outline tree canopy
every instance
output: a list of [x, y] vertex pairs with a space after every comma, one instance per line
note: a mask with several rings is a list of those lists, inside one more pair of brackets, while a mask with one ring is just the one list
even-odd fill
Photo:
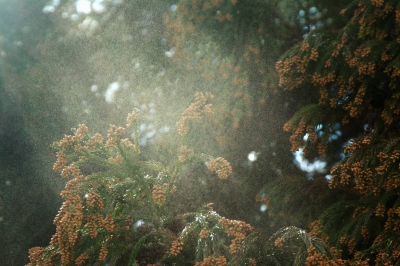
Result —
[[[0, 192], [0, 226], [6, 247], [0, 255], [8, 258], [7, 265], [28, 263], [27, 249], [31, 265], [387, 265], [400, 265], [399, 132], [399, 105], [400, 4], [395, 0], [286, 1], [264, 0], [140, 0], [124, 1], [56, 0], [7, 3], [0, 1], [10, 11], [19, 13], [21, 17], [0, 16], [5, 24], [13, 20], [14, 26], [0, 28], [0, 91], [2, 95], [2, 143], [22, 143], [13, 147], [4, 146]], [[32, 238], [17, 249], [12, 239], [20, 239], [25, 234]], [[12, 208], [12, 202], [19, 202], [23, 215]], [[36, 231], [42, 220], [47, 224], [42, 231]]]

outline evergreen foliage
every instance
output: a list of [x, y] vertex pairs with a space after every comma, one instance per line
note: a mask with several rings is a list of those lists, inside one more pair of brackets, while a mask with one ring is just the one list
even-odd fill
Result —
[[[66, 181], [57, 182], [43, 169], [44, 183], [66, 188], [60, 193], [64, 202], [54, 221], [55, 232], [48, 246], [30, 248], [30, 265], [296, 265], [400, 265], [400, 235], [399, 162], [400, 158], [399, 113], [400, 4], [394, 0], [287, 1], [255, 0], [104, 1], [96, 7], [90, 0], [91, 13], [76, 12], [77, 1], [52, 2], [57, 7], [43, 17], [40, 24], [51, 23], [46, 27], [23, 28], [20, 32], [6, 31], [0, 34], [16, 41], [1, 42], [1, 88], [7, 96], [20, 103], [20, 115], [27, 137], [48, 162], [48, 144], [77, 121], [89, 125], [92, 135], [84, 124], [52, 146], [57, 150], [57, 160], [53, 167]], [[292, 153], [298, 151], [310, 161], [324, 160], [327, 167], [306, 175], [294, 166]], [[10, 205], [12, 198], [3, 182], [0, 188], [0, 206]], [[126, 128], [107, 125], [124, 123], [124, 115], [135, 108], [129, 115]], [[8, 227], [9, 231], [16, 231], [6, 216]], [[254, 157], [251, 161], [245, 158], [251, 151]]]
[[[304, 41], [285, 54], [277, 64], [281, 87], [290, 90], [314, 90], [319, 93], [318, 107], [326, 112], [317, 111], [315, 115], [323, 117], [316, 122], [322, 125], [324, 134], [311, 140], [318, 146], [320, 155], [335, 152], [326, 137], [329, 133], [332, 125], [336, 123], [344, 130], [351, 127], [353, 131], [348, 145], [344, 147], [345, 158], [331, 169], [332, 179], [329, 185], [332, 189], [339, 186], [346, 187], [353, 187], [355, 191], [360, 194], [360, 199], [349, 201], [340, 201], [325, 211], [313, 226], [312, 232], [340, 250], [349, 264], [360, 265], [399, 265], [398, 220], [397, 208], [398, 196], [398, 152], [397, 148], [398, 138], [398, 81], [397, 68], [399, 52], [399, 5], [397, 1], [353, 1], [341, 14], [351, 13], [352, 18], [340, 32], [327, 32], [320, 30], [311, 32]], [[306, 133], [315, 134], [316, 124], [309, 118], [311, 114], [306, 111], [317, 107], [313, 105], [305, 108], [284, 126], [286, 130], [292, 132], [291, 142], [294, 150], [305, 145], [302, 136]]]

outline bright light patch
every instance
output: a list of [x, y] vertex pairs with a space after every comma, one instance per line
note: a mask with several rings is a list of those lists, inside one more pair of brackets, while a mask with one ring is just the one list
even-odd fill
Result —
[[316, 7], [314, 6], [309, 9], [309, 13], [313, 14], [317, 12], [318, 11]]
[[91, 2], [87, 0], [80, 0], [76, 1], [76, 10], [78, 14], [82, 13], [83, 14], [90, 14], [91, 10]]
[[140, 226], [144, 224], [144, 221], [142, 220], [138, 220], [137, 223], [136, 221], [134, 225], [133, 225], [136, 230], [139, 226]]
[[46, 5], [42, 10], [43, 13], [53, 13], [55, 11], [55, 7], [52, 5]]
[[103, 3], [103, 0], [97, 0], [93, 2], [92, 7], [94, 12], [99, 13], [103, 13], [105, 11], [105, 7]]
[[252, 162], [256, 160], [257, 160], [257, 158], [258, 154], [254, 151], [253, 151], [249, 153], [248, 156], [248, 160]]
[[154, 128], [153, 130], [149, 132], [146, 134], [146, 138], [150, 138], [149, 139], [153, 137], [156, 133], [156, 131]]
[[80, 25], [81, 28], [88, 28], [93, 20], [89, 17], [86, 17], [85, 19]]
[[266, 204], [262, 204], [260, 207], [260, 211], [263, 212], [265, 212], [267, 209], [267, 205]]
[[147, 127], [147, 125], [143, 123], [141, 125], [140, 123], [139, 130], [141, 131], [145, 131]]
[[165, 52], [165, 56], [170, 57], [172, 57], [174, 53], [174, 49], [176, 48], [173, 47], [171, 48], [170, 49], [170, 50]]
[[105, 93], [105, 99], [107, 103], [113, 103], [115, 100], [115, 95], [116, 93], [119, 89], [119, 82], [112, 82], [108, 87]]
[[325, 172], [326, 169], [325, 168], [327, 163], [325, 161], [317, 160], [316, 160], [312, 163], [311, 163], [305, 158], [304, 157], [302, 153], [303, 149], [304, 148], [300, 148], [299, 150], [293, 153], [295, 158], [295, 162], [299, 167], [302, 170], [306, 172], [311, 173], [316, 172], [321, 173]]

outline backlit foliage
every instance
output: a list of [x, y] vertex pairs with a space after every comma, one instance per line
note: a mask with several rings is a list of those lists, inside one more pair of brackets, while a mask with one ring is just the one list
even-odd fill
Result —
[[[176, 192], [177, 188], [175, 184], [178, 178], [178, 171], [181, 161], [170, 169], [155, 161], [143, 161], [138, 143], [139, 127], [139, 111], [135, 110], [127, 117], [127, 128], [110, 125], [106, 139], [97, 133], [91, 136], [86, 125], [80, 124], [78, 128], [73, 130], [74, 135], [65, 135], [62, 140], [53, 144], [54, 148], [58, 150], [54, 170], [60, 172], [62, 177], [69, 180], [61, 194], [64, 202], [55, 219], [56, 231], [52, 238], [48, 247], [43, 248], [35, 247], [30, 250], [30, 265], [90, 265], [103, 261], [113, 264], [130, 261], [129, 265], [139, 260], [144, 249], [154, 252], [152, 259], [154, 263], [179, 255], [184, 248], [184, 242], [165, 224], [175, 217], [170, 217], [172, 204], [167, 204], [170, 195]], [[212, 169], [222, 178], [228, 178], [232, 171], [229, 163], [221, 157], [214, 160], [222, 165]], [[240, 246], [248, 229], [235, 228], [235, 244]], [[242, 222], [230, 220], [220, 217], [221, 226], [230, 226], [230, 223], [246, 226]], [[212, 157], [201, 154], [196, 156], [190, 148], [190, 155], [200, 161], [204, 158], [213, 162]], [[133, 130], [134, 139], [124, 138], [129, 130]], [[196, 94], [196, 100], [203, 94]], [[185, 111], [181, 117], [187, 117]], [[222, 261], [220, 257], [217, 261]]]
[[[276, 65], [280, 78], [279, 83], [282, 88], [289, 90], [308, 87], [319, 94], [319, 108], [326, 112], [314, 111], [320, 117], [311, 123], [307, 117], [315, 110], [304, 110], [303, 120], [296, 120], [288, 122], [285, 129], [292, 132], [296, 132], [296, 136], [312, 133], [316, 124], [322, 124], [326, 127], [325, 132], [329, 131], [335, 121], [345, 125], [356, 119], [362, 121], [375, 131], [388, 134], [397, 122], [395, 116], [399, 112], [396, 108], [397, 104], [398, 91], [396, 70], [397, 58], [399, 54], [398, 37], [399, 26], [396, 17], [396, 1], [385, 1], [385, 4], [379, 5], [372, 4], [367, 1], [353, 1], [355, 2], [342, 12], [354, 12], [353, 17], [346, 27], [337, 34], [328, 33], [321, 30], [312, 31], [304, 41], [285, 55]], [[302, 141], [297, 137], [292, 140], [295, 149]], [[329, 110], [338, 110], [333, 113]]]
[[[313, 226], [312, 233], [339, 249], [349, 265], [394, 265], [399, 262], [398, 246], [399, 242], [399, 216], [397, 210], [399, 203], [399, 136], [398, 132], [400, 110], [398, 105], [400, 92], [398, 67], [400, 52], [399, 40], [400, 26], [398, 1], [361, 1], [354, 1], [346, 8], [342, 10], [341, 14], [351, 14], [352, 18], [342, 30], [333, 33], [320, 30], [311, 31], [305, 40], [289, 51], [275, 64], [279, 75], [279, 83], [282, 88], [288, 90], [307, 90], [313, 93], [319, 93], [319, 99], [311, 105], [306, 106], [301, 110], [285, 125], [284, 129], [292, 133], [291, 140], [293, 151], [306, 146], [306, 156], [308, 150], [316, 147], [320, 156], [335, 152], [335, 146], [331, 144], [328, 137], [333, 130], [334, 125], [339, 124], [344, 131], [351, 125], [360, 127], [350, 134], [350, 139], [344, 149], [344, 159], [331, 169], [332, 177], [329, 184], [330, 188], [351, 187], [362, 197], [357, 201], [339, 202], [326, 211]], [[316, 254], [311, 248], [306, 265], [345, 265], [343, 261], [337, 260], [333, 261]], [[322, 128], [322, 134], [316, 135], [317, 128]], [[308, 138], [303, 138], [306, 133]]]
[[[111, 125], [105, 138], [99, 133], [92, 135], [84, 124], [55, 144], [57, 160], [53, 167], [68, 182], [61, 195], [64, 202], [54, 222], [56, 231], [48, 247], [30, 249], [31, 265], [305, 265], [394, 265], [399, 262], [400, 199], [399, 195], [399, 79], [400, 15], [397, 1], [354, 0], [341, 13], [344, 19], [351, 18], [343, 28], [330, 31], [329, 25], [309, 31], [301, 42], [281, 56], [283, 52], [302, 37], [296, 25], [299, 10], [281, 7], [289, 4], [306, 9], [308, 1], [182, 0], [170, 7], [163, 0], [164, 15], [149, 6], [156, 0], [114, 2], [106, 16], [79, 17], [73, 27], [61, 27], [58, 49], [53, 48], [54, 39], [43, 43], [35, 52], [45, 62], [27, 71], [34, 89], [59, 90], [62, 103], [68, 103], [65, 113], [73, 112], [87, 118], [91, 115], [97, 132], [112, 119], [122, 119], [120, 114], [133, 107], [141, 108], [141, 117], [149, 118], [156, 131], [174, 124], [170, 139], [156, 138], [151, 147], [142, 149], [138, 111], [129, 114], [125, 128]], [[321, 172], [310, 181], [291, 168], [291, 155], [285, 147], [286, 136], [281, 130], [283, 123], [298, 107], [302, 108], [282, 128], [289, 133], [293, 152], [301, 149], [307, 158], [326, 158], [330, 169], [329, 186]], [[220, 215], [208, 204], [192, 212], [179, 212], [185, 203], [171, 200], [179, 194], [186, 196], [213, 196], [221, 212], [231, 213], [229, 219]], [[118, 73], [119, 92], [100, 105], [106, 87], [116, 82], [114, 73]], [[93, 93], [84, 105], [73, 100], [87, 97], [89, 85], [82, 81], [86, 75], [94, 77]], [[60, 56], [64, 65], [70, 65], [66, 73], [47, 64]], [[248, 163], [243, 156], [252, 150], [261, 151], [258, 161]], [[207, 174], [189, 166], [204, 163]], [[76, 42], [86, 43], [76, 52], [69, 48]], [[233, 186], [243, 191], [242, 198], [230, 191]], [[214, 188], [205, 175], [220, 181]], [[255, 225], [239, 220], [239, 216], [254, 221]], [[221, 154], [233, 164], [221, 157], [214, 158], [206, 154]], [[337, 130], [344, 136], [333, 142]], [[186, 107], [196, 90], [195, 102]], [[318, 7], [333, 6], [319, 1]], [[303, 230], [309, 223], [312, 232]], [[81, 54], [91, 54], [86, 61]], [[124, 49], [116, 49], [115, 41]], [[341, 156], [345, 158], [332, 167]], [[65, 6], [55, 13], [69, 9]], [[318, 16], [326, 16], [330, 9]], [[180, 112], [182, 117], [175, 123]]]
[[[243, 1], [214, 1], [204, 0], [198, 1], [187, 0], [178, 2], [176, 12], [165, 13], [163, 17], [168, 45], [173, 48], [173, 55], [172, 60], [180, 70], [181, 73], [187, 73], [183, 81], [189, 89], [194, 84], [199, 87], [206, 86], [217, 97], [213, 104], [217, 112], [212, 121], [213, 136], [198, 140], [204, 142], [212, 142], [213, 147], [220, 149], [223, 154], [226, 150], [228, 142], [230, 148], [239, 149], [236, 139], [237, 135], [248, 128], [255, 116], [266, 102], [267, 95], [277, 93], [277, 84], [275, 76], [274, 61], [278, 58], [280, 47], [276, 38], [272, 37], [279, 35], [280, 31], [273, 31], [270, 25], [282, 15], [275, 1], [256, 1], [250, 4]], [[261, 14], [259, 10], [266, 10]], [[251, 16], [253, 21], [248, 20]]]
[[[288, 227], [279, 231], [267, 241], [262, 233], [257, 231], [250, 225], [242, 221], [225, 218], [214, 211], [211, 203], [200, 208], [195, 212], [175, 215], [174, 204], [169, 198], [180, 189], [175, 185], [180, 178], [179, 170], [183, 163], [203, 162], [222, 179], [226, 179], [233, 172], [229, 162], [221, 157], [213, 158], [204, 154], [198, 154], [182, 145], [179, 151], [186, 156], [184, 160], [177, 158], [175, 165], [164, 166], [160, 163], [143, 160], [138, 142], [139, 110], [134, 110], [127, 118], [127, 128], [110, 125], [106, 139], [98, 133], [91, 136], [88, 127], [82, 124], [69, 135], [65, 135], [62, 140], [52, 145], [58, 151], [53, 169], [61, 173], [62, 177], [68, 180], [64, 189], [61, 193], [64, 202], [54, 220], [56, 231], [47, 247], [34, 247], [29, 250], [30, 265], [98, 265], [102, 263], [113, 265], [165, 265], [186, 264], [202, 266], [211, 265], [253, 265], [270, 263], [279, 258], [286, 261], [293, 259], [299, 263], [305, 259], [305, 251], [307, 247], [318, 247], [321, 253], [327, 252], [318, 239], [295, 227]], [[125, 136], [133, 129], [133, 141]], [[204, 95], [196, 94], [196, 104]], [[181, 119], [188, 117], [188, 112], [184, 110]], [[189, 126], [186, 133], [191, 132]]]

